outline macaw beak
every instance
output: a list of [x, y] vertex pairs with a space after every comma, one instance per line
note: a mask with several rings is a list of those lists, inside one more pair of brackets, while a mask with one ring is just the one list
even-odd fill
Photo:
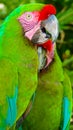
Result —
[[48, 40], [52, 40], [52, 42], [55, 42], [57, 38], [59, 33], [57, 32], [59, 32], [58, 29], [58, 21], [55, 15], [50, 15], [48, 18], [48, 19], [41, 21], [39, 28], [38, 30], [37, 28], [37, 30], [34, 34], [31, 40], [33, 43], [38, 44], [42, 44], [48, 41]]
[[59, 26], [58, 21], [55, 15], [51, 15], [50, 17], [47, 18], [49, 19], [42, 21], [42, 25], [45, 29], [47, 34], [50, 34], [53, 42], [55, 42], [58, 36], [59, 32], [59, 28], [58, 24]]

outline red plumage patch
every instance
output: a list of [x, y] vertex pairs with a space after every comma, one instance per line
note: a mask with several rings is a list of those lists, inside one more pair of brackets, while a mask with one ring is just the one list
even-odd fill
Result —
[[53, 50], [52, 49], [52, 42], [53, 41], [49, 40], [43, 44], [37, 44], [37, 46], [43, 47], [45, 49], [49, 51]]
[[40, 12], [39, 20], [44, 20], [48, 18], [48, 16], [53, 15], [51, 14], [56, 14], [56, 9], [53, 5], [49, 4], [45, 6], [44, 6], [42, 10]]

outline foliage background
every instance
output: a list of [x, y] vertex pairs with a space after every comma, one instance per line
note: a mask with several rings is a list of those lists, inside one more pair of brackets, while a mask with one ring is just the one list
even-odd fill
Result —
[[65, 69], [69, 76], [71, 80], [72, 86], [73, 88], [73, 0], [0, 0], [0, 27], [2, 23], [8, 14], [13, 10], [20, 5], [27, 3], [33, 2], [46, 3], [50, 3], [54, 5], [55, 5], [55, 6], [57, 10], [57, 17], [59, 21], [59, 27], [60, 31], [58, 40], [57, 41], [57, 50], [60, 57], [62, 61], [64, 69]]

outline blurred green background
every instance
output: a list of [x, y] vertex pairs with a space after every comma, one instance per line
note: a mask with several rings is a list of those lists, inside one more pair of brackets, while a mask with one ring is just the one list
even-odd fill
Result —
[[17, 7], [24, 4], [32, 2], [46, 3], [50, 3], [54, 5], [55, 5], [55, 6], [57, 10], [57, 17], [59, 21], [59, 32], [60, 30], [59, 36], [57, 42], [57, 50], [60, 57], [62, 61], [63, 65], [63, 67], [66, 71], [70, 78], [72, 85], [72, 89], [73, 87], [73, 0], [0, 0], [0, 26], [1, 26], [4, 20], [10, 12], [16, 8]]
[[7, 15], [13, 10], [20, 5], [22, 5], [26, 3], [35, 2], [46, 3], [50, 3], [56, 6], [57, 12], [57, 17], [59, 21], [59, 29], [60, 31], [59, 36], [57, 42], [57, 47], [58, 53], [63, 63], [63, 66], [67, 72], [70, 77], [72, 85], [73, 87], [73, 1], [71, 0], [62, 0], [64, 1], [60, 0], [0, 0], [0, 27], [2, 23]]

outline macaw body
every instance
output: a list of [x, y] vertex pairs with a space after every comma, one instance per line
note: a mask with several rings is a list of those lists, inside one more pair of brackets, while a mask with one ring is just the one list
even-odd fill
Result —
[[[0, 129], [3, 130], [5, 130], [8, 126], [12, 127], [15, 122], [23, 113], [26, 109], [28, 104], [29, 104], [31, 98], [36, 89], [37, 85], [37, 75], [38, 61], [38, 57], [36, 49], [36, 47], [33, 47], [32, 43], [28, 41], [24, 37], [22, 34], [22, 29], [17, 19], [20, 14], [25, 11], [23, 10], [28, 10], [27, 6], [23, 6], [22, 7], [22, 8], [20, 7], [9, 16], [7, 18], [1, 28], [0, 35], [0, 71], [2, 75], [0, 77], [0, 116]], [[38, 4], [35, 8], [37, 9], [38, 8]], [[10, 115], [10, 110], [11, 112], [11, 118]], [[34, 10], [33, 7], [32, 10]], [[26, 9], [24, 8], [26, 7]], [[30, 8], [29, 10], [31, 10]]]
[[49, 65], [48, 69], [43, 72], [39, 73], [39, 81], [35, 96], [35, 98], [32, 109], [31, 110], [27, 117], [24, 120], [23, 125], [23, 129], [27, 130], [31, 129], [29, 130], [45, 130], [69, 130], [70, 121], [71, 109], [72, 109], [71, 98], [72, 95], [71, 86], [69, 79], [66, 74], [63, 73], [62, 65], [60, 60], [56, 52], [54, 59], [54, 60], [50, 66]]
[[[34, 130], [38, 130], [37, 129], [39, 125], [39, 130], [46, 130], [50, 128], [53, 130], [53, 129], [61, 127], [62, 130], [65, 130], [69, 122], [71, 113], [71, 90], [69, 82], [65, 82], [65, 78], [64, 77], [61, 63], [57, 55], [54, 59], [56, 61], [53, 61], [53, 57], [51, 53], [53, 52], [53, 45], [51, 41], [51, 37], [47, 42], [40, 45], [40, 44], [39, 41], [41, 38], [36, 41], [39, 45], [35, 45], [32, 43], [35, 43], [34, 39], [36, 35], [37, 28], [35, 26], [31, 29], [29, 28], [24, 28], [27, 26], [21, 26], [20, 21], [22, 17], [23, 14], [27, 12], [40, 11], [44, 6], [44, 4], [28, 4], [19, 7], [8, 16], [0, 29], [0, 74], [1, 72], [0, 80], [0, 130], [4, 130], [15, 129], [15, 128], [14, 124], [18, 124], [19, 120], [26, 111], [27, 107], [29, 106], [31, 107], [33, 96], [36, 90], [36, 97], [34, 101], [32, 110], [29, 116], [27, 116], [26, 121], [24, 120], [25, 123], [27, 121], [31, 123], [26, 123], [28, 129]], [[38, 58], [38, 53], [37, 48], [38, 48], [40, 47], [47, 50], [46, 56], [46, 60], [47, 62], [44, 68], [44, 72], [40, 72], [41, 68], [39, 65], [40, 58]], [[44, 24], [45, 28], [48, 22], [46, 19], [49, 17], [45, 14], [45, 18], [43, 14], [43, 17], [39, 16], [39, 21], [37, 25], [39, 30], [39, 34], [43, 36], [43, 30], [41, 34], [40, 33], [41, 29], [39, 29], [40, 25], [39, 23], [40, 23]], [[52, 32], [50, 32], [53, 38], [53, 44], [54, 42], [54, 37]], [[43, 127], [39, 121], [43, 120]], [[33, 35], [30, 38], [31, 31]], [[49, 37], [49, 33], [47, 38], [46, 36], [46, 41]], [[32, 30], [33, 28], [35, 32], [34, 34]], [[54, 10], [50, 13], [53, 14]], [[42, 14], [43, 10], [39, 13]], [[46, 67], [50, 64], [48, 68]], [[69, 114], [67, 118], [67, 113]], [[49, 120], [50, 118], [50, 124], [49, 122], [48, 124]], [[50, 125], [54, 124], [52, 127]], [[51, 121], [54, 120], [54, 122]], [[45, 41], [44, 37], [43, 38]], [[39, 72], [39, 77], [38, 75]], [[46, 114], [47, 116], [44, 115]], [[37, 120], [37, 125], [36, 123]], [[58, 127], [57, 126], [58, 123]]]

